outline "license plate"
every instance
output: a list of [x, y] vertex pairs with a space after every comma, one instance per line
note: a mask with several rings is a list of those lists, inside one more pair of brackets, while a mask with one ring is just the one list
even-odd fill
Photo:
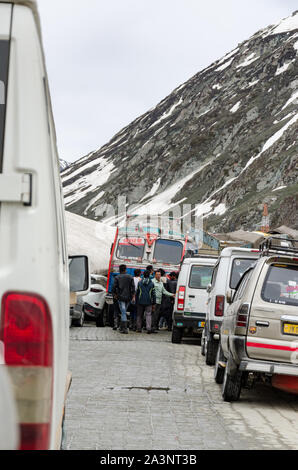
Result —
[[201, 321], [199, 322], [198, 323], [198, 327], [200, 328], [204, 328], [205, 326], [205, 321]]
[[283, 326], [283, 330], [284, 334], [293, 335], [298, 335], [298, 324], [291, 324], [285, 323]]

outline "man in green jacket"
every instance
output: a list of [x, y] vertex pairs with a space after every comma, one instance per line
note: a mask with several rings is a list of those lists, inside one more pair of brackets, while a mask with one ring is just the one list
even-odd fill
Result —
[[163, 282], [161, 280], [161, 272], [159, 269], [155, 274], [155, 279], [154, 277], [153, 281], [155, 292], [156, 300], [156, 304], [154, 308], [153, 322], [152, 328], [153, 332], [157, 332], [158, 330], [158, 326], [161, 314], [161, 310], [162, 296], [163, 294], [169, 297], [175, 297], [175, 294], [173, 294], [167, 291], [164, 286]]

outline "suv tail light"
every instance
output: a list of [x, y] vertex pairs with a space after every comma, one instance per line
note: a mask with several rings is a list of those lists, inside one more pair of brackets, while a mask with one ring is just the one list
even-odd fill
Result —
[[48, 450], [50, 441], [52, 402], [53, 370], [53, 332], [50, 312], [46, 301], [38, 295], [23, 293], [9, 292], [2, 298], [2, 310], [0, 332], [0, 339], [4, 346], [4, 359], [9, 371], [16, 393], [21, 439], [20, 450]]
[[101, 290], [97, 288], [91, 287], [90, 291], [93, 293], [100, 293], [101, 291]]
[[185, 290], [186, 290], [185, 286], [180, 286], [178, 291], [178, 295], [177, 310], [181, 310], [180, 311], [184, 310], [185, 296]]
[[225, 297], [223, 296], [216, 296], [215, 307], [215, 316], [223, 316], [224, 312], [224, 305]]
[[249, 304], [245, 303], [246, 304], [242, 304], [239, 309], [237, 315], [236, 323], [236, 327], [247, 327], [248, 323], [249, 312], [250, 306]]

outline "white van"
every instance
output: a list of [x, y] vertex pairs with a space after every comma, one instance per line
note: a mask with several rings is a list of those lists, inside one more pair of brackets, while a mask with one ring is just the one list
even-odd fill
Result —
[[[35, 1], [0, 0], [0, 306], [0, 340], [4, 349], [4, 357], [13, 385], [17, 408], [20, 437], [20, 449], [54, 449], [60, 446], [65, 397], [69, 385], [68, 362], [69, 328], [69, 274], [66, 244], [63, 195], [60, 178], [55, 131], [40, 32], [40, 25]], [[80, 290], [79, 280], [76, 284], [76, 290]]]
[[182, 264], [178, 280], [173, 316], [172, 343], [181, 343], [182, 338], [185, 333], [190, 333], [200, 336], [205, 326], [207, 306], [207, 300], [208, 296], [206, 290], [211, 281], [212, 273], [218, 257], [198, 255], [197, 257], [191, 258], [185, 258]]
[[0, 424], [0, 450], [17, 450], [19, 443], [19, 439], [17, 421], [17, 415], [15, 402], [11, 385], [10, 380], [5, 367], [2, 363], [1, 356], [1, 350], [0, 353]]
[[254, 249], [235, 247], [230, 247], [222, 250], [214, 269], [211, 282], [207, 289], [208, 293], [208, 301], [206, 323], [201, 342], [202, 354], [206, 356], [206, 365], [214, 365], [216, 357], [220, 330], [224, 313], [227, 306], [226, 293], [230, 291], [229, 295], [232, 296], [244, 272], [252, 266], [260, 256], [259, 249]]

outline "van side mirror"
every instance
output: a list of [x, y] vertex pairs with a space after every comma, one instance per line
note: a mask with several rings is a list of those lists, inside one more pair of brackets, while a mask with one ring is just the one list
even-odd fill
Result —
[[234, 295], [232, 290], [230, 289], [229, 288], [226, 294], [226, 300], [228, 304], [232, 304]]
[[81, 295], [85, 295], [89, 293], [90, 289], [90, 278], [89, 261], [87, 256], [69, 256], [69, 275], [70, 293], [78, 293]]
[[212, 285], [210, 284], [209, 283], [206, 290], [208, 294], [209, 293], [211, 292]]

